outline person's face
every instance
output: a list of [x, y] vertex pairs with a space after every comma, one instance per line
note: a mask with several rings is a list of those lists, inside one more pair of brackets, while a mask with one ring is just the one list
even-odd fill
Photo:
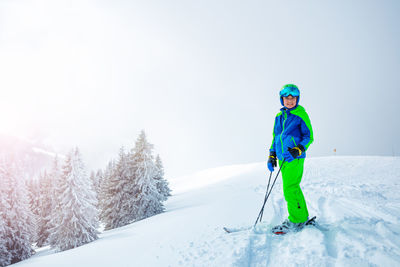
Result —
[[283, 97], [283, 102], [285, 107], [289, 109], [290, 109], [296, 106], [297, 101], [297, 97], [294, 97], [290, 95], [287, 97]]

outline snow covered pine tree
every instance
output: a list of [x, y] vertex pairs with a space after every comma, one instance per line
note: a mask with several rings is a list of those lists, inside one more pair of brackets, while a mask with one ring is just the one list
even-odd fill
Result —
[[41, 247], [49, 245], [49, 240], [48, 242], [50, 232], [54, 225], [52, 225], [52, 219], [57, 202], [56, 187], [56, 183], [59, 179], [60, 174], [60, 170], [58, 160], [58, 155], [54, 159], [52, 168], [49, 174], [46, 172], [39, 177], [40, 192], [38, 196], [38, 234], [36, 246]]
[[27, 183], [28, 197], [30, 210], [33, 217], [34, 231], [32, 237], [32, 243], [36, 243], [38, 239], [39, 218], [40, 209], [39, 206], [39, 198], [40, 194], [39, 179], [28, 179]]
[[159, 155], [157, 155], [156, 158], [155, 162], [156, 170], [156, 174], [154, 178], [156, 180], [157, 188], [159, 192], [163, 197], [162, 201], [168, 200], [167, 199], [170, 195], [171, 197], [171, 190], [169, 187], [168, 181], [164, 178], [164, 170], [163, 165], [161, 159]]
[[11, 263], [15, 263], [21, 261], [30, 257], [34, 252], [31, 246], [34, 232], [33, 215], [29, 207], [28, 193], [24, 175], [15, 159], [2, 157], [0, 160], [1, 199], [0, 213], [3, 224], [4, 232], [0, 235], [2, 240], [0, 244], [5, 245], [6, 251], [1, 251], [0, 254], [4, 255], [4, 259], [0, 260], [2, 264], [7, 264], [9, 258]]
[[[6, 238], [6, 233], [11, 231], [7, 228], [5, 224], [5, 222], [1, 215], [2, 215], [3, 211], [1, 210], [6, 207], [3, 202], [1, 188], [0, 189], [0, 265], [1, 267], [9, 265], [11, 263], [11, 259], [12, 255], [11, 254], [8, 250], [6, 246], [7, 242]], [[1, 182], [0, 181], [0, 186], [2, 186]]]
[[120, 148], [119, 157], [117, 163], [110, 162], [106, 170], [105, 171], [101, 186], [100, 202], [101, 204], [101, 212], [100, 216], [101, 220], [105, 225], [105, 230], [109, 230], [129, 224], [133, 219], [135, 210], [133, 207], [134, 203], [133, 202], [134, 199], [132, 194], [133, 190], [133, 178], [129, 175], [128, 160], [128, 155], [124, 152], [124, 148]]
[[164, 174], [161, 159], [158, 157], [155, 162], [152, 153], [153, 146], [147, 142], [144, 131], [142, 131], [131, 153], [125, 153], [123, 148], [120, 149], [119, 156], [116, 163], [111, 161], [102, 175], [100, 186], [99, 199], [99, 205], [101, 210], [100, 217], [101, 221], [105, 224], [105, 231], [126, 225], [134, 221], [143, 219], [161, 212], [165, 209], [162, 204], [170, 194], [170, 190], [167, 182], [164, 178]]
[[107, 224], [106, 220], [107, 217], [105, 212], [109, 205], [108, 200], [109, 189], [110, 185], [109, 184], [113, 174], [115, 166], [115, 163], [112, 159], [108, 164], [102, 175], [102, 179], [99, 185], [99, 191], [97, 195], [98, 200], [98, 204], [97, 206], [99, 210], [99, 220], [105, 224], [106, 225]]
[[8, 190], [8, 185], [6, 182], [4, 165], [0, 163], [0, 266], [6, 266], [10, 264], [12, 256], [11, 252], [7, 249], [7, 243], [10, 243], [9, 238], [11, 231], [10, 226], [6, 224], [6, 218], [5, 216], [8, 210], [10, 210], [10, 206], [7, 200], [8, 196], [7, 192]]
[[93, 178], [95, 182], [94, 181], [94, 186], [97, 198], [97, 206], [96, 206], [100, 214], [101, 210], [101, 199], [100, 201], [101, 195], [101, 186], [103, 182], [103, 179], [104, 175], [102, 170], [98, 170], [94, 177]]
[[153, 145], [148, 142], [144, 131], [141, 131], [130, 156], [130, 168], [134, 178], [134, 189], [133, 193], [135, 212], [135, 220], [140, 220], [155, 215], [164, 211], [164, 207], [162, 203], [165, 198], [159, 191], [157, 188], [157, 180], [155, 179], [157, 172], [157, 170], [152, 153]]
[[78, 147], [69, 153], [62, 168], [61, 174], [56, 181], [58, 198], [56, 207], [54, 210], [53, 218], [50, 223], [54, 225], [49, 236], [49, 242], [51, 246], [59, 251], [62, 251], [80, 246], [98, 239], [97, 230], [98, 225], [96, 205], [96, 197], [89, 177], [87, 177], [82, 159]]
[[100, 193], [100, 186], [102, 182], [103, 176], [103, 171], [101, 170], [99, 170], [95, 173], [93, 170], [91, 173], [90, 178], [92, 181], [94, 189], [96, 193], [96, 195], [99, 195]]
[[52, 208], [53, 204], [53, 198], [52, 189], [53, 191], [52, 179], [45, 171], [39, 178], [40, 191], [39, 198], [39, 206], [38, 229], [38, 235], [37, 246], [42, 247], [48, 245], [48, 237], [50, 232], [51, 224], [50, 225], [51, 216], [53, 212]]

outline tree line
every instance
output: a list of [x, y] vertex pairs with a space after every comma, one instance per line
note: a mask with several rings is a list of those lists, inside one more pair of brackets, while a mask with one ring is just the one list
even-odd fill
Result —
[[17, 159], [4, 156], [0, 159], [0, 266], [5, 266], [28, 258], [34, 254], [34, 247], [49, 246], [57, 251], [63, 251], [80, 246], [98, 239], [99, 230], [101, 225], [106, 230], [114, 229], [157, 214], [164, 211], [164, 203], [170, 195], [171, 191], [164, 176], [163, 164], [159, 155], [153, 156], [153, 145], [148, 142], [144, 130], [137, 139], [134, 147], [128, 151], [121, 147], [117, 159], [111, 160], [105, 168], [87, 175], [81, 154], [77, 147], [68, 153], [63, 161], [55, 157], [52, 168], [40, 174], [39, 179], [27, 179]]

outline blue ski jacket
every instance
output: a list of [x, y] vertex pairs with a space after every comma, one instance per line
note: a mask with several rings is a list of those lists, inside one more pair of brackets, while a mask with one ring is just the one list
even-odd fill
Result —
[[275, 152], [279, 160], [289, 160], [287, 153], [288, 149], [300, 145], [304, 146], [305, 151], [297, 158], [305, 158], [306, 154], [305, 152], [313, 141], [313, 132], [310, 120], [308, 115], [303, 107], [297, 104], [295, 108], [289, 109], [283, 107], [280, 112], [276, 115], [273, 132], [273, 138], [272, 143], [270, 148], [270, 152]]

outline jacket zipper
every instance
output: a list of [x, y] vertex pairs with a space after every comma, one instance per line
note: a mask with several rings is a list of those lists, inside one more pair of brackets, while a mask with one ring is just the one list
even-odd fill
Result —
[[283, 126], [285, 126], [285, 122], [287, 118], [287, 114], [285, 110], [284, 111], [284, 119], [282, 129], [283, 127], [282, 132], [280, 136], [282, 151], [282, 155], [284, 152], [283, 143], [282, 136], [284, 132], [285, 127]]

